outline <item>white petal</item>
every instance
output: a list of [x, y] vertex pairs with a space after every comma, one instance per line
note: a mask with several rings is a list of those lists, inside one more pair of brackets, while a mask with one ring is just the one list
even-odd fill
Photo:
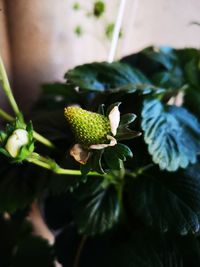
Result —
[[107, 139], [111, 141], [110, 142], [109, 146], [115, 146], [117, 144], [117, 140], [113, 137], [109, 135], [107, 135]]
[[119, 125], [120, 119], [120, 114], [118, 106], [115, 106], [111, 111], [111, 113], [110, 111], [108, 118], [109, 116], [110, 125], [112, 134], [115, 136], [117, 132], [117, 129]]
[[116, 139], [113, 137], [108, 135], [107, 138], [109, 141], [110, 139], [110, 143], [108, 144], [100, 144], [92, 145], [91, 144], [90, 149], [100, 149], [98, 150], [111, 146], [115, 146], [117, 143]]
[[22, 146], [27, 145], [29, 141], [28, 136], [28, 132], [26, 130], [22, 129], [16, 129], [8, 139], [5, 148], [13, 158], [17, 157]]
[[79, 144], [75, 144], [70, 150], [70, 154], [73, 158], [74, 157], [75, 160], [82, 164], [85, 164], [89, 158], [90, 154], [90, 152], [86, 150]]

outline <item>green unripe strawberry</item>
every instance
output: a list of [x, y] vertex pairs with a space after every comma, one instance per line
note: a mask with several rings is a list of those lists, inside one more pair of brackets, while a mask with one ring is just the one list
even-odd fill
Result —
[[87, 111], [79, 107], [75, 106], [73, 106], [65, 108], [65, 116], [67, 120], [68, 121], [78, 143], [86, 147], [88, 147], [91, 145], [108, 143], [107, 135], [111, 135], [111, 131], [109, 119], [106, 117], [102, 115], [92, 112]]

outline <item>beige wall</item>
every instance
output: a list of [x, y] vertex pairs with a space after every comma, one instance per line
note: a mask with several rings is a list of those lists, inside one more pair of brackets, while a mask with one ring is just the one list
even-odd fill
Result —
[[[200, 22], [200, 0], [132, 0], [128, 2], [135, 3], [134, 17], [129, 24], [126, 18], [125, 24], [130, 26], [128, 29], [126, 38], [124, 40], [122, 50], [122, 54], [129, 54], [151, 44], [162, 45], [170, 45], [178, 48], [189, 46], [200, 48], [200, 26], [191, 25], [191, 22], [196, 21]], [[125, 12], [131, 14], [133, 11], [128, 10]]]
[[[87, 18], [82, 11], [76, 11], [72, 10], [72, 6], [75, 1], [69, 0], [4, 0], [5, 6], [2, 5], [3, 0], [0, 0], [0, 43], [1, 52], [13, 77], [13, 87], [18, 96], [21, 106], [25, 109], [36, 99], [39, 89], [39, 85], [44, 82], [49, 82], [57, 80], [62, 80], [64, 72], [73, 66], [87, 62], [106, 60], [108, 55], [109, 47], [109, 43], [103, 36], [103, 26], [102, 22]], [[134, 52], [150, 44], [163, 45], [165, 44], [177, 47], [192, 46], [198, 47], [200, 43], [200, 27], [188, 25], [195, 20], [200, 21], [200, 0], [127, 0], [126, 10], [124, 20], [124, 38], [120, 42], [117, 56], [120, 57]], [[103, 23], [113, 21], [116, 15], [119, 0], [107, 0], [108, 5], [106, 14]], [[72, 30], [79, 24], [83, 26], [85, 33], [82, 37], [78, 38]], [[89, 9], [94, 0], [78, 0], [85, 9]], [[9, 68], [9, 55], [10, 53], [11, 63]], [[5, 14], [6, 14], [7, 21], [5, 26]], [[2, 101], [2, 95], [0, 95], [0, 101]], [[8, 40], [7, 36], [9, 36], [9, 46]]]

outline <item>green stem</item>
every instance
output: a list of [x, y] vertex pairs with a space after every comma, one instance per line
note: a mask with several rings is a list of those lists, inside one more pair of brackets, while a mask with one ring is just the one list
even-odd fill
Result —
[[46, 146], [51, 148], [55, 148], [54, 144], [49, 140], [41, 135], [35, 131], [33, 131], [33, 136], [36, 140], [44, 145], [46, 145]]
[[8, 98], [9, 101], [11, 105], [13, 110], [17, 117], [21, 118], [21, 113], [16, 102], [11, 89], [7, 75], [2, 58], [1, 59], [1, 55], [0, 58], [0, 82], [5, 93]]
[[7, 121], [11, 122], [12, 120], [13, 122], [14, 118], [6, 112], [4, 110], [0, 109], [0, 117], [1, 117]]
[[143, 167], [137, 169], [133, 172], [126, 171], [126, 175], [130, 176], [131, 177], [136, 178], [141, 175], [147, 170], [150, 169], [156, 165], [152, 163], [151, 163], [147, 165], [146, 165]]
[[[35, 131], [33, 131], [33, 136], [36, 140], [45, 145], [51, 148], [55, 148], [54, 144], [49, 140], [41, 135]], [[2, 109], [0, 107], [0, 117], [1, 117], [6, 120], [10, 122], [14, 120], [14, 117], [13, 117]]]
[[[79, 170], [66, 169], [62, 168], [61, 167], [57, 165], [55, 161], [49, 158], [46, 158], [34, 152], [27, 158], [26, 159], [27, 161], [34, 164], [44, 168], [52, 171], [57, 174], [68, 175], [73, 175], [78, 176], [82, 175], [81, 171]], [[96, 172], [90, 172], [86, 175], [93, 176], [102, 176], [102, 175]]]

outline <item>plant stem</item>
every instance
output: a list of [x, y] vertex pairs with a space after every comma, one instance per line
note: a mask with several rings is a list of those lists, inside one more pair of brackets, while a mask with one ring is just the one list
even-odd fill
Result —
[[0, 117], [1, 117], [7, 121], [9, 121], [10, 122], [14, 120], [14, 118], [2, 109], [0, 109]]
[[21, 114], [19, 109], [12, 92], [7, 75], [2, 58], [1, 59], [1, 55], [0, 58], [0, 82], [5, 93], [8, 98], [9, 101], [13, 110], [17, 117], [21, 118]]
[[[78, 176], [82, 175], [81, 171], [79, 170], [66, 169], [62, 168], [53, 160], [49, 158], [46, 158], [34, 152], [27, 158], [26, 159], [27, 161], [34, 164], [44, 168], [52, 171], [57, 174], [68, 175], [73, 175]], [[102, 175], [96, 172], [90, 172], [86, 175], [91, 176], [102, 176]]]
[[[55, 148], [54, 144], [49, 140], [41, 135], [35, 131], [33, 131], [33, 137], [39, 142], [51, 148]], [[1, 117], [7, 121], [9, 121], [10, 122], [14, 120], [14, 117], [13, 117], [2, 109], [0, 107], [0, 117]]]
[[143, 167], [137, 169], [133, 172], [126, 171], [126, 175], [127, 175], [131, 177], [136, 178], [141, 175], [147, 170], [155, 166], [155, 164], [151, 163], [147, 165], [146, 165]]
[[41, 135], [35, 131], [33, 131], [33, 137], [39, 142], [46, 146], [51, 148], [55, 148], [54, 144], [49, 140]]
[[77, 267], [79, 266], [80, 258], [84, 245], [87, 240], [87, 236], [85, 235], [83, 235], [82, 239], [80, 241], [77, 251], [73, 266], [73, 267]]

